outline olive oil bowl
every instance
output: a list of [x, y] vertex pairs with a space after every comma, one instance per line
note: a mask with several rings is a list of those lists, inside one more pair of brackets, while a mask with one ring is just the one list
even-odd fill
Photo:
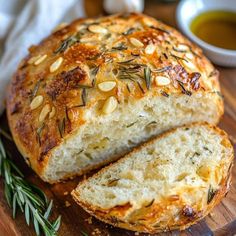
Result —
[[206, 56], [214, 63], [218, 65], [232, 67], [236, 67], [236, 0], [181, 0], [177, 8], [176, 15], [178, 26], [184, 34], [197, 44], [202, 48]]

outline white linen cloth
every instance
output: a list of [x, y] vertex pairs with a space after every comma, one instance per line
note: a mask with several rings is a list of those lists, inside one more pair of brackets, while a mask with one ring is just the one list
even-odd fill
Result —
[[62, 22], [69, 22], [80, 17], [85, 17], [84, 8], [82, 0], [0, 0], [0, 53], [1, 57], [0, 62], [0, 115], [3, 111], [5, 106], [4, 102], [6, 93], [6, 88], [21, 59], [28, 54], [27, 50], [30, 45], [39, 43], [43, 38], [51, 33], [52, 29]]

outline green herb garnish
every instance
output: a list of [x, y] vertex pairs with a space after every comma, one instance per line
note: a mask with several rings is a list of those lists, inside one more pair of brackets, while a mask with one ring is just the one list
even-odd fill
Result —
[[10, 154], [6, 152], [2, 141], [2, 137], [9, 139], [10, 135], [9, 134], [5, 135], [7, 133], [0, 129], [0, 175], [3, 179], [4, 185], [4, 189], [5, 197], [9, 206], [12, 210], [13, 218], [15, 219], [18, 208], [25, 216], [25, 220], [28, 226], [32, 221], [33, 223], [36, 235], [40, 235], [41, 232], [46, 236], [55, 236], [60, 226], [61, 219], [60, 215], [54, 222], [49, 222], [49, 218], [52, 208], [53, 202], [48, 200], [44, 193], [39, 188], [32, 184], [26, 181], [23, 174], [13, 162], [10, 158]]
[[121, 50], [119, 51], [123, 50], [126, 50], [128, 47], [123, 44], [125, 43], [121, 43], [120, 45], [112, 47], [113, 52], [115, 50]]
[[185, 89], [184, 84], [182, 81], [177, 80], [178, 83], [181, 88], [183, 94], [185, 94], [189, 96], [193, 95], [192, 94], [192, 92], [188, 90]]
[[126, 84], [127, 89], [130, 94], [131, 92], [130, 88], [128, 84]]
[[39, 144], [40, 147], [41, 145], [41, 135], [43, 128], [44, 130], [45, 124], [44, 122], [37, 130], [36, 133], [37, 140]]
[[161, 95], [165, 97], [169, 97], [169, 94], [164, 91], [161, 91]]
[[81, 96], [82, 104], [74, 106], [75, 107], [82, 107], [86, 106], [87, 100], [87, 95], [86, 88], [84, 88], [83, 87]]
[[154, 204], [155, 199], [152, 199], [150, 203], [149, 203], [144, 207], [148, 207], [152, 206], [153, 202]]
[[138, 86], [143, 94], [145, 93], [145, 92], [139, 81], [136, 81], [138, 85]]
[[79, 35], [73, 35], [67, 38], [68, 39], [63, 40], [61, 44], [54, 52], [55, 54], [64, 52], [65, 50], [66, 52], [66, 49], [74, 44], [79, 41], [79, 37], [80, 39]]
[[63, 138], [63, 136], [65, 132], [66, 121], [65, 116], [60, 122], [59, 120], [58, 127], [59, 133], [61, 138]]
[[41, 81], [40, 79], [39, 82], [38, 80], [36, 84], [35, 84], [34, 88], [31, 93], [30, 98], [31, 102], [36, 95], [38, 91]]
[[217, 191], [213, 189], [211, 185], [209, 187], [207, 199], [207, 204], [208, 204], [212, 201], [214, 197], [217, 192]]
[[183, 58], [173, 54], [170, 54], [172, 57], [176, 59], [176, 61], [182, 60], [186, 62], [187, 62], [189, 61], [185, 58]]
[[164, 29], [157, 27], [153, 26], [149, 27], [151, 28], [164, 33], [170, 34], [170, 32]]
[[88, 234], [86, 232], [82, 231], [80, 231], [82, 235], [83, 236], [88, 236]]
[[171, 69], [171, 66], [164, 66], [166, 67], [156, 69], [152, 69], [153, 72], [155, 72], [159, 73], [167, 71]]
[[132, 127], [132, 126], [138, 122], [139, 121], [134, 121], [136, 122], [133, 122], [127, 125], [126, 128]]
[[145, 67], [147, 68], [144, 68], [144, 77], [146, 84], [147, 89], [149, 90], [151, 86], [151, 71], [149, 67]]
[[126, 35], [124, 36], [132, 34], [136, 29], [132, 27], [133, 28], [128, 29], [127, 31], [122, 34], [124, 35]]

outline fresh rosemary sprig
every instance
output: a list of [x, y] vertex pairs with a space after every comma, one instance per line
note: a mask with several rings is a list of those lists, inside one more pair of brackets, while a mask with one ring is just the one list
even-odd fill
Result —
[[53, 203], [52, 201], [49, 202], [47, 198], [43, 192], [39, 188], [32, 184], [26, 181], [23, 174], [18, 168], [12, 161], [9, 153], [5, 149], [2, 140], [3, 137], [12, 140], [10, 135], [4, 131], [5, 130], [0, 129], [0, 175], [3, 179], [4, 183], [4, 190], [6, 199], [9, 205], [12, 209], [13, 218], [15, 219], [17, 211], [19, 208], [23, 214], [24, 213], [27, 225], [30, 225], [30, 221], [33, 222], [34, 228], [37, 236], [43, 233], [46, 236], [55, 236], [60, 226], [61, 219], [60, 215], [54, 222], [50, 222], [48, 218], [49, 218]]

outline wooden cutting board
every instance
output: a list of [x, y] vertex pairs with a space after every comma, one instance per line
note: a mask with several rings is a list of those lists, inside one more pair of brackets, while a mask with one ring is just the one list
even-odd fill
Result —
[[[58, 234], [65, 236], [75, 236], [82, 235], [82, 231], [87, 233], [88, 235], [103, 236], [109, 235], [114, 236], [125, 236], [138, 235], [133, 232], [112, 227], [100, 222], [92, 217], [75, 204], [70, 195], [71, 191], [83, 177], [60, 184], [50, 185], [43, 182], [27, 167], [22, 158], [13, 144], [9, 143], [7, 147], [13, 154], [15, 162], [23, 172], [28, 180], [35, 184], [45, 191], [46, 195], [54, 201], [53, 216], [62, 215], [62, 223]], [[159, 236], [176, 235], [181, 235], [208, 236], [213, 235], [222, 236], [226, 235], [228, 236], [236, 234], [236, 164], [233, 170], [233, 182], [230, 191], [227, 196], [214, 210], [211, 214], [199, 223], [180, 233], [176, 231], [159, 234]], [[235, 147], [236, 147], [236, 69], [229, 69], [218, 67], [221, 75], [220, 80], [222, 88], [222, 92], [225, 98], [225, 114], [219, 126], [228, 132]], [[4, 198], [4, 192], [2, 180], [0, 180], [0, 236], [28, 236], [35, 235], [32, 227], [28, 227], [25, 222], [24, 217], [20, 212], [17, 215], [16, 220], [12, 220], [11, 213]], [[175, 26], [174, 14], [176, 3], [168, 4], [161, 4], [151, 0], [146, 2], [145, 13], [162, 20], [170, 25]], [[86, 2], [86, 8], [89, 15], [97, 14], [99, 9], [94, 9], [94, 0], [90, 0]], [[0, 126], [6, 128], [7, 124], [5, 114], [0, 119]], [[101, 6], [101, 0], [95, 2], [100, 2], [97, 6]]]

